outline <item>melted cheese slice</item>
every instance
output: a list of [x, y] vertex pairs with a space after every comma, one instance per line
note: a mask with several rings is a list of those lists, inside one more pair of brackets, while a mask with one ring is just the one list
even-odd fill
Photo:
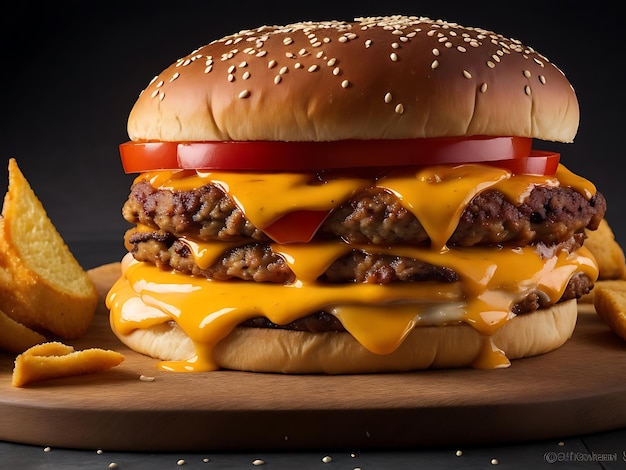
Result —
[[[376, 182], [345, 178], [320, 183], [302, 175], [289, 174], [211, 173], [189, 176], [185, 173], [156, 172], [145, 175], [156, 188], [191, 189], [214, 181], [234, 198], [251, 223], [262, 229], [293, 209], [330, 210], [372, 184], [393, 192], [422, 223], [433, 242], [430, 247], [350, 245], [340, 242], [273, 244], [272, 249], [286, 260], [296, 277], [296, 282], [288, 285], [239, 281], [218, 281], [161, 271], [149, 264], [132, 261], [124, 262], [124, 275], [111, 289], [106, 300], [113, 328], [123, 333], [174, 320], [192, 340], [197, 356], [182, 363], [162, 363], [162, 367], [171, 370], [212, 370], [217, 367], [212, 358], [212, 349], [239, 324], [249, 318], [264, 317], [277, 324], [286, 324], [317, 311], [326, 311], [336, 316], [361, 345], [376, 354], [388, 354], [398, 347], [411, 329], [423, 325], [445, 325], [463, 322], [472, 326], [488, 338], [514, 316], [511, 307], [532, 292], [539, 291], [553, 302], [559, 300], [572, 274], [582, 272], [594, 281], [599, 273], [593, 256], [584, 247], [573, 253], [563, 251], [545, 259], [532, 247], [447, 248], [446, 243], [468, 202], [478, 193], [488, 188], [500, 189], [513, 203], [521, 203], [535, 185], [568, 186], [590, 198], [595, 192], [593, 185], [560, 166], [555, 176], [515, 176], [500, 168], [478, 165], [461, 165], [457, 167], [431, 167], [408, 174], [389, 174]], [[459, 282], [400, 282], [389, 284], [325, 284], [316, 280], [333, 262], [352, 250], [406, 257], [454, 270], [460, 277]], [[207, 268], [229, 247], [222, 242], [204, 243], [185, 239], [198, 265]], [[475, 365], [490, 368], [509, 365], [504, 354], [487, 341]], [[280, 193], [279, 187], [288, 192], [289, 198]]]

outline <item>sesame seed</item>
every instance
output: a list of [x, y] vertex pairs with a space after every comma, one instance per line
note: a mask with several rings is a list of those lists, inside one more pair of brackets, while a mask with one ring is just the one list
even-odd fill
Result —
[[208, 66], [204, 69], [204, 73], [210, 73], [212, 70], [213, 66], [211, 65]]
[[244, 90], [240, 92], [238, 96], [240, 99], [244, 99], [249, 97], [250, 95], [250, 91], [248, 90]]
[[308, 72], [313, 72], [317, 71], [319, 67], [317, 67], [319, 66], [315, 64], [313, 65], [311, 65], [308, 69], [307, 68]]
[[483, 83], [482, 83], [480, 87], [480, 91], [481, 93], [485, 93], [487, 90], [488, 86], [486, 82], [485, 82]]
[[526, 78], [530, 78], [531, 76], [531, 72], [527, 70], [523, 70], [523, 74]]
[[466, 52], [466, 48], [462, 46], [457, 46], [457, 49], [458, 51], [463, 53]]
[[546, 80], [545, 76], [541, 75], [538, 76], [540, 82], [545, 85], [546, 84]]
[[439, 56], [440, 54], [440, 53], [439, 49], [435, 48], [432, 50], [432, 54], [435, 56]]
[[155, 97], [160, 93], [158, 89], [156, 91], [155, 89], [151, 95], [151, 98], [154, 98]]
[[184, 459], [180, 459], [177, 461], [177, 465], [180, 466], [185, 465], [186, 461]]
[[393, 99], [392, 94], [388, 92], [388, 93], [385, 94], [384, 99], [385, 103], [391, 103], [392, 99]]
[[390, 54], [390, 58], [393, 62], [397, 62], [399, 58], [398, 59], [398, 55], [395, 52]]
[[163, 86], [164, 85], [164, 81], [162, 80], [160, 80], [156, 85], [157, 88], [159, 88]]
[[228, 74], [228, 77], [227, 78], [229, 82], [234, 82], [235, 80], [235, 76], [232, 74]]
[[246, 71], [243, 75], [242, 78], [243, 80], [247, 80], [249, 79], [251, 75], [250, 72]]
[[288, 52], [284, 55], [288, 58], [294, 58], [296, 57], [295, 54], [291, 53], [292, 52]]
[[394, 111], [398, 114], [403, 114], [404, 110], [404, 106], [402, 104], [398, 104], [395, 108]]
[[371, 46], [372, 43], [372, 40], [370, 39], [369, 39], [365, 41], [365, 45], [367, 49], [368, 48]]
[[228, 68], [227, 72], [230, 74], [232, 74], [236, 69], [237, 68], [233, 65], [232, 65]]
[[261, 459], [256, 459], [251, 463], [255, 466], [265, 465], [264, 464], [265, 462]]
[[330, 67], [334, 66], [336, 63], [336, 58], [332, 58], [328, 60], [327, 65]]
[[284, 66], [279, 70], [279, 74], [284, 74], [288, 73], [288, 68]]
[[306, 51], [307, 50], [303, 48], [299, 50], [298, 54], [301, 56], [307, 55], [309, 53]]
[[265, 50], [261, 50], [263, 51], [259, 51], [256, 55], [256, 57], [264, 57], [267, 53], [267, 51]]
[[341, 84], [342, 87], [344, 88], [348, 88], [350, 86], [350, 82], [347, 80], [343, 80]]
[[436, 60], [434, 60], [431, 64], [431, 69], [435, 69], [439, 66], [439, 62]]
[[[178, 78], [181, 75], [177, 72], [173, 74], [169, 81], [172, 82]], [[206, 70], [205, 68], [205, 72], [206, 74]]]
[[463, 70], [462, 72], [464, 77], [468, 79], [471, 79], [472, 77], [471, 73], [466, 70]]
[[335, 67], [333, 70], [333, 75], [337, 76], [341, 74], [341, 69], [339, 67]]
[[338, 39], [338, 40], [340, 43], [344, 43], [348, 42], [348, 38], [344, 36], [340, 36]]
[[398, 49], [400, 48], [400, 44], [396, 42], [395, 42], [391, 44], [391, 47], [394, 49]]
[[531, 89], [527, 84], [524, 88], [525, 93], [526, 95], [530, 95], [531, 93]]
[[246, 61], [242, 61], [239, 65], [239, 68], [244, 68], [248, 66], [248, 63]]
[[462, 456], [463, 454], [462, 450], [457, 450], [455, 454], [458, 457]]
[[299, 69], [303, 67], [301, 63], [300, 64], [299, 62], [295, 64], [294, 67], [295, 69]]
[[328, 463], [332, 462], [332, 457], [328, 456], [324, 456], [322, 459], [323, 464], [324, 463]]
[[275, 59], [274, 61], [273, 59], [268, 62], [268, 68], [270, 69], [276, 67], [277, 63]]
[[487, 61], [486, 64], [489, 68], [495, 68], [495, 63], [491, 61]]
[[536, 58], [533, 58], [533, 59], [536, 63], [542, 67], [546, 66], [545, 65], [543, 62]]
[[287, 37], [283, 39], [283, 44], [286, 45], [291, 45], [293, 43], [293, 39], [289, 37]]
[[281, 75], [276, 75], [274, 78], [274, 84], [279, 84], [282, 80], [282, 79]]

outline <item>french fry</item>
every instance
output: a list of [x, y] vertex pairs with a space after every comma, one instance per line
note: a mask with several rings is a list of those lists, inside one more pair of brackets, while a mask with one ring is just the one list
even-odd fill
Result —
[[615, 281], [606, 281], [611, 283], [609, 284], [601, 285], [595, 289], [594, 300], [594, 305], [597, 313], [600, 317], [611, 329], [616, 334], [626, 341], [626, 280], [617, 280]]
[[596, 259], [599, 267], [599, 280], [614, 279], [624, 279], [626, 276], [626, 265], [624, 252], [616, 240], [615, 236], [606, 219], [603, 219], [597, 230], [593, 231], [587, 230], [586, 232], [587, 238], [583, 245], [590, 250]]
[[592, 291], [579, 299], [579, 303], [593, 304], [595, 293], [600, 287], [613, 285], [616, 280], [626, 279], [626, 264], [624, 252], [616, 240], [613, 232], [606, 219], [603, 219], [596, 231], [586, 230], [586, 239], [583, 245], [590, 250], [597, 262], [599, 270], [599, 276]]
[[77, 351], [71, 346], [58, 342], [47, 342], [30, 347], [16, 358], [12, 378], [12, 386], [20, 387], [40, 381], [105, 371], [122, 363], [124, 359], [123, 355], [115, 351], [97, 348], [93, 348]]

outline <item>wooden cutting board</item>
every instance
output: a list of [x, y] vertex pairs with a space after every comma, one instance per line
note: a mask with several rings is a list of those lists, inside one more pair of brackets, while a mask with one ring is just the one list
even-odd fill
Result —
[[[568, 437], [626, 426], [626, 343], [617, 338], [590, 309], [582, 307], [574, 336], [563, 348], [543, 356], [514, 361], [510, 368], [502, 370], [442, 370], [411, 373], [338, 376], [293, 376], [222, 371], [206, 373], [171, 373], [158, 371], [154, 360], [128, 350], [109, 332], [108, 313], [102, 301], [93, 324], [86, 337], [71, 343], [77, 348], [100, 347], [118, 350], [127, 358], [121, 366], [103, 373], [48, 381], [20, 389], [10, 386], [14, 356], [0, 354], [0, 439], [43, 446], [130, 451], [179, 451], [383, 449], [439, 445], [454, 446]], [[102, 297], [120, 273], [117, 262], [90, 271]], [[140, 375], [155, 377], [153, 382], [140, 381]]]

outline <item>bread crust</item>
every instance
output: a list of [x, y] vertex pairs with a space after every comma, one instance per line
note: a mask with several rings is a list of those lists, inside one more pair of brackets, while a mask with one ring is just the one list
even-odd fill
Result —
[[[247, 371], [298, 374], [324, 373], [338, 374], [394, 372], [435, 368], [469, 367], [473, 364], [484, 346], [485, 338], [473, 328], [465, 324], [414, 328], [397, 350], [387, 355], [377, 355], [363, 348], [350, 334], [337, 332], [317, 333], [273, 329], [237, 327], [215, 347], [214, 360], [221, 368]], [[574, 330], [577, 317], [577, 305], [575, 300], [569, 300], [535, 312], [516, 316], [493, 335], [493, 344], [505, 352], [508, 359], [515, 359], [543, 354], [558, 348], [570, 338]], [[120, 340], [133, 350], [162, 360], [184, 361], [194, 356], [195, 352], [192, 340], [173, 322], [123, 334], [113, 330]]]
[[575, 93], [563, 73], [539, 53], [517, 41], [492, 32], [424, 18], [408, 17], [360, 18], [352, 22], [310, 22], [278, 26], [266, 26], [230, 35], [199, 48], [168, 67], [146, 87], [129, 115], [128, 132], [132, 140], [185, 141], [229, 140], [312, 141], [330, 141], [348, 139], [391, 139], [481, 135], [530, 137], [565, 142], [572, 141], [578, 128], [579, 108]]

